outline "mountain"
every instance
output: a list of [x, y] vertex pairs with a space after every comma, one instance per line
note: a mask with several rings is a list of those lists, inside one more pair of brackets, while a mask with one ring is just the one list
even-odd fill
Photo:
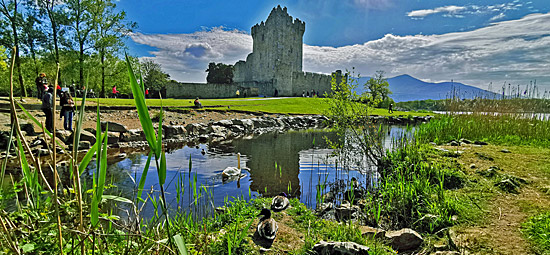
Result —
[[[387, 79], [389, 87], [392, 92], [390, 96], [395, 102], [420, 100], [433, 99], [433, 100], [444, 99], [452, 97], [454, 91], [455, 95], [461, 98], [471, 99], [475, 97], [493, 97], [498, 94], [472, 86], [456, 82], [431, 83], [422, 81], [406, 74]], [[356, 90], [357, 93], [362, 93], [366, 90], [362, 87], [371, 77], [361, 77], [358, 81], [359, 86]]]

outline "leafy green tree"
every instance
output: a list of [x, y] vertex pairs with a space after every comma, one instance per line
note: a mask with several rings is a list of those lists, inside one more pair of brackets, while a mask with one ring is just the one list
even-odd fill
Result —
[[66, 0], [66, 7], [68, 11], [69, 25], [71, 29], [71, 36], [73, 49], [78, 52], [78, 56], [79, 84], [85, 84], [84, 74], [85, 64], [85, 60], [93, 46], [93, 44], [89, 39], [93, 30], [96, 28], [98, 21], [97, 19], [101, 9], [97, 3], [99, 0]]
[[161, 65], [151, 60], [146, 60], [141, 62], [141, 66], [143, 74], [144, 83], [144, 87], [153, 90], [161, 90], [170, 80], [170, 76], [162, 71]]
[[113, 76], [117, 74], [113, 71], [117, 69], [109, 68], [110, 72], [106, 73], [106, 67], [110, 67], [118, 61], [107, 61], [107, 58], [111, 55], [119, 52], [125, 47], [123, 40], [128, 32], [130, 32], [137, 26], [135, 22], [123, 23], [127, 14], [123, 11], [116, 11], [116, 4], [109, 0], [99, 0], [97, 3], [100, 9], [97, 19], [98, 26], [92, 36], [95, 42], [94, 47], [98, 53], [100, 61], [101, 73], [101, 89], [100, 96], [105, 98], [105, 82], [106, 76]]
[[47, 41], [46, 34], [41, 31], [40, 22], [41, 22], [37, 17], [37, 10], [29, 9], [26, 15], [25, 19], [23, 23], [23, 32], [22, 45], [25, 47], [22, 49], [25, 54], [30, 54], [33, 64], [34, 76], [38, 76], [40, 72], [40, 69], [38, 57], [38, 49], [44, 46]]
[[8, 24], [11, 29], [11, 37], [9, 41], [9, 45], [3, 45], [9, 47], [16, 47], [16, 51], [11, 54], [15, 54], [15, 65], [18, 79], [20, 84], [21, 92], [21, 96], [26, 96], [26, 91], [24, 85], [24, 83], [21, 66], [20, 51], [20, 29], [22, 22], [22, 18], [21, 14], [18, 9], [20, 3], [16, 0], [0, 0], [0, 13], [5, 20]]
[[205, 71], [208, 72], [207, 78], [207, 82], [210, 83], [231, 84], [233, 81], [233, 67], [232, 65], [228, 65], [221, 63], [217, 63], [211, 62], [208, 67], [209, 68]]
[[387, 101], [388, 95], [392, 93], [389, 89], [389, 84], [384, 76], [384, 71], [377, 71], [372, 78], [367, 81], [364, 86], [366, 91], [363, 95], [363, 101], [370, 101], [374, 105], [379, 106], [382, 102]]

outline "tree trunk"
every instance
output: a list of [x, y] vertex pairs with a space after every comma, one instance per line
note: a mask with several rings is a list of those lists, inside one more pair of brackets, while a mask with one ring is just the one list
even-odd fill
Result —
[[103, 49], [101, 49], [100, 52], [101, 70], [101, 97], [105, 98], [105, 53]]

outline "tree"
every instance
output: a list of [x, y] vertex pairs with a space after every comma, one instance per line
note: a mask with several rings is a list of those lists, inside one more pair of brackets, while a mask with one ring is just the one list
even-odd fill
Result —
[[136, 23], [132, 22], [125, 24], [124, 21], [126, 13], [122, 11], [118, 13], [115, 9], [117, 5], [110, 0], [99, 0], [97, 3], [100, 9], [98, 13], [97, 22], [98, 26], [92, 36], [95, 41], [94, 48], [97, 50], [100, 61], [101, 71], [101, 89], [100, 96], [105, 98], [105, 80], [106, 76], [114, 75], [112, 71], [109, 75], [105, 73], [106, 66], [109, 64], [106, 59], [109, 55], [114, 54], [124, 48], [124, 44], [122, 40], [125, 38], [127, 33], [132, 31], [136, 27]]
[[213, 62], [211, 62], [208, 67], [209, 68], [205, 71], [208, 72], [207, 78], [207, 82], [210, 83], [231, 84], [233, 81], [233, 66], [220, 63], [217, 64]]
[[16, 51], [11, 53], [15, 55], [15, 64], [19, 82], [21, 90], [21, 97], [26, 96], [26, 91], [24, 86], [24, 82], [22, 73], [20, 55], [20, 47], [19, 36], [22, 19], [21, 15], [18, 11], [19, 4], [17, 0], [8, 1], [4, 0], [0, 0], [0, 14], [6, 18], [7, 22], [11, 28], [11, 45], [4, 45], [10, 47], [16, 47], [15, 50]]
[[144, 86], [145, 88], [149, 88], [151, 90], [161, 90], [170, 80], [170, 76], [162, 71], [161, 65], [151, 60], [146, 60], [141, 63], [141, 67], [143, 72]]
[[[51, 29], [51, 40], [52, 44], [55, 63], [61, 63], [60, 58], [60, 52], [59, 48], [60, 42], [65, 38], [63, 37], [65, 30], [63, 25], [67, 25], [68, 21], [67, 13], [64, 11], [63, 4], [56, 0], [37, 0], [36, 2], [41, 16], [48, 16], [44, 19], [48, 21]], [[59, 79], [61, 80], [61, 74], [64, 72], [60, 70], [58, 74]]]
[[97, 3], [98, 0], [66, 0], [66, 6], [68, 10], [69, 26], [72, 28], [71, 35], [77, 49], [74, 50], [78, 52], [79, 74], [79, 84], [84, 84], [84, 63], [87, 51], [92, 48], [92, 44], [89, 39], [91, 33], [97, 25], [97, 19], [100, 9]]
[[363, 95], [364, 100], [370, 101], [374, 105], [379, 105], [388, 99], [388, 95], [392, 93], [389, 89], [389, 84], [384, 76], [384, 71], [377, 71], [372, 78], [369, 79], [364, 85], [366, 91]]

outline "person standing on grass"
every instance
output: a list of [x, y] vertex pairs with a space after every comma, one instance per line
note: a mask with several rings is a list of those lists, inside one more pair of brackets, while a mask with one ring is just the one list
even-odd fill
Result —
[[388, 109], [388, 113], [391, 113], [389, 114], [393, 113], [393, 104], [390, 103]]
[[118, 91], [117, 90], [116, 86], [117, 85], [113, 86], [112, 90], [113, 96], [113, 98], [116, 98], [118, 93], [120, 92]]
[[46, 78], [46, 74], [44, 73], [40, 73], [40, 74], [35, 80], [35, 82], [37, 90], [37, 98], [41, 100], [43, 96], [45, 91], [45, 87], [48, 83]]
[[54, 128], [53, 127], [53, 111], [52, 113], [53, 105], [53, 95], [54, 87], [52, 86], [48, 88], [48, 89], [44, 94], [42, 100], [42, 107], [41, 107], [46, 116], [45, 127], [47, 131], [53, 132]]
[[62, 115], [64, 118], [64, 129], [70, 131], [72, 131], [72, 124], [74, 113], [74, 101], [71, 96], [70, 93], [66, 92], [64, 94], [63, 92], [61, 99], [60, 98], [61, 111]]

